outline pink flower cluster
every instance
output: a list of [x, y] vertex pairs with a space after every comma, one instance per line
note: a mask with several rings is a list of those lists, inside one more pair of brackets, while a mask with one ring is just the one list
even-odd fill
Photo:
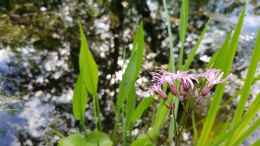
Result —
[[183, 100], [188, 97], [200, 97], [207, 96], [212, 88], [217, 84], [221, 83], [225, 81], [225, 79], [223, 79], [223, 72], [217, 69], [209, 69], [202, 73], [194, 73], [182, 72], [172, 73], [165, 71], [162, 70], [153, 74], [153, 84], [151, 88], [155, 94], [164, 99], [168, 98], [167, 94], [166, 93], [163, 89], [166, 85], [170, 91], [170, 92], [181, 100]]

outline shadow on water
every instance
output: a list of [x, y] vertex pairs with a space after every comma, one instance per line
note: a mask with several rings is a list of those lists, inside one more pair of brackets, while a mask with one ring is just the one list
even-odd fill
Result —
[[46, 130], [49, 125], [52, 121], [53, 119], [54, 107], [52, 104], [43, 102], [38, 98], [34, 98], [34, 99], [27, 101], [17, 102], [13, 103], [9, 103], [3, 106], [1, 106], [0, 115], [0, 145], [3, 146], [17, 146], [21, 144], [25, 144], [27, 138], [36, 139], [36, 143], [39, 139], [43, 139], [45, 136]]
[[[21, 112], [22, 106], [20, 103], [16, 103], [14, 104], [9, 106], [5, 108], [1, 108], [0, 111], [0, 145], [3, 146], [16, 146], [18, 141], [17, 136], [17, 131], [21, 130], [22, 127], [26, 127], [27, 121], [25, 118], [20, 116]], [[18, 108], [20, 107], [21, 109]], [[12, 109], [13, 108], [15, 109]]]

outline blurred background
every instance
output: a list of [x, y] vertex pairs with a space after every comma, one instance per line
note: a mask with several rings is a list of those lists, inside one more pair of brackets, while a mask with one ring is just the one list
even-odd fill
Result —
[[[162, 1], [157, 0], [41, 0], [0, 0], [0, 146], [30, 146], [37, 145], [44, 146], [57, 144], [60, 132], [65, 135], [77, 130], [78, 124], [72, 116], [71, 101], [73, 93], [73, 86], [78, 72], [79, 36], [78, 21], [82, 23], [93, 55], [99, 67], [100, 75], [99, 88], [98, 92], [101, 98], [101, 108], [103, 115], [102, 121], [106, 132], [113, 128], [113, 105], [118, 89], [118, 84], [122, 76], [122, 71], [126, 64], [123, 58], [129, 58], [132, 46], [133, 32], [138, 24], [143, 20], [145, 33], [145, 49], [146, 53], [142, 73], [136, 84], [138, 97], [142, 98], [149, 95], [148, 86], [151, 77], [150, 72], [168, 63], [168, 57], [169, 53], [166, 22]], [[196, 69], [203, 68], [213, 54], [220, 46], [224, 40], [226, 32], [233, 30], [236, 23], [243, 0], [191, 0], [190, 5], [189, 23], [184, 52], [188, 53], [198, 39], [200, 33], [211, 16], [212, 20], [191, 68]], [[242, 79], [245, 75], [252, 49], [254, 45], [256, 32], [260, 25], [260, 0], [252, 0], [247, 9], [243, 31], [240, 37], [240, 42], [233, 69], [232, 82], [228, 93], [232, 95], [242, 84]], [[167, 0], [174, 38], [175, 50], [178, 54], [178, 31], [180, 7], [180, 0]], [[86, 113], [88, 129], [94, 125], [90, 107]], [[260, 82], [253, 89], [255, 94], [260, 91]], [[260, 132], [253, 135], [252, 140], [259, 137]], [[258, 66], [258, 75], [260, 70]]]

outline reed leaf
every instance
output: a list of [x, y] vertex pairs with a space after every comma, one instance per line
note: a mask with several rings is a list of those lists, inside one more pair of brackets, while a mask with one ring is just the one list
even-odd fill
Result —
[[[222, 100], [222, 97], [224, 93], [224, 84], [221, 84], [216, 87], [216, 90], [209, 108], [208, 114], [204, 123], [202, 131], [197, 144], [198, 146], [207, 145], [207, 142], [209, 142], [209, 136], [213, 125]], [[218, 57], [223, 57], [223, 60], [220, 62], [216, 62], [216, 68], [217, 68], [221, 69], [224, 73], [224, 76], [227, 76], [231, 70], [233, 62], [234, 57], [237, 49], [239, 38], [240, 33], [242, 28], [245, 14], [245, 8], [244, 6], [242, 10], [240, 13], [239, 19], [234, 32], [231, 40], [230, 45], [224, 54], [218, 55]]]

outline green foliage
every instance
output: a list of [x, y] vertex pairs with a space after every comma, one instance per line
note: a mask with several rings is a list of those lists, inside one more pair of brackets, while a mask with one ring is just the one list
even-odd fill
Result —
[[131, 144], [131, 146], [155, 146], [155, 144], [153, 144], [153, 143], [149, 137], [148, 136], [144, 136], [144, 137], [138, 139]]
[[240, 122], [241, 120], [242, 115], [244, 110], [244, 107], [250, 93], [251, 87], [254, 80], [255, 73], [257, 68], [257, 64], [260, 60], [260, 31], [259, 29], [258, 34], [256, 40], [256, 46], [254, 50], [252, 55], [251, 62], [248, 68], [247, 74], [243, 88], [242, 88], [240, 96], [241, 96], [236, 110], [235, 113], [234, 117], [233, 122], [234, 125]]
[[88, 99], [87, 96], [87, 94], [85, 86], [82, 80], [82, 78], [81, 80], [79, 75], [79, 79], [78, 77], [74, 90], [73, 99], [73, 112], [74, 116], [76, 119], [81, 121], [81, 124], [83, 124], [85, 120], [85, 115], [84, 117], [85, 113], [86, 103]]
[[96, 96], [97, 92], [98, 82], [98, 68], [92, 55], [89, 49], [87, 40], [84, 34], [84, 32], [82, 27], [80, 24], [80, 42], [81, 40], [80, 55], [79, 59], [80, 73], [81, 79], [82, 79], [86, 87], [88, 92], [93, 96]]
[[80, 73], [77, 80], [74, 91], [73, 100], [73, 113], [76, 119], [80, 120], [82, 127], [84, 124], [84, 116], [86, 105], [88, 93], [92, 95], [93, 96], [95, 96], [97, 92], [98, 72], [97, 66], [89, 50], [88, 43], [83, 31], [81, 24], [79, 24], [80, 28], [80, 40], [81, 42], [79, 62], [80, 69]]
[[138, 27], [137, 29], [134, 37], [133, 48], [130, 59], [125, 72], [119, 86], [119, 92], [117, 98], [116, 109], [117, 109], [116, 113], [116, 117], [117, 123], [114, 125], [118, 128], [119, 123], [121, 120], [123, 127], [123, 141], [125, 146], [128, 138], [128, 134], [132, 124], [133, 124], [132, 117], [131, 117], [136, 107], [136, 101], [135, 84], [142, 66], [144, 51], [144, 38], [143, 23], [141, 23]]
[[229, 49], [229, 47], [228, 49], [230, 43], [231, 37], [231, 33], [227, 33], [225, 40], [221, 48], [215, 53], [213, 55], [208, 64], [208, 66], [209, 68], [214, 67], [221, 66], [219, 65], [226, 63], [224, 62], [225, 60], [225, 55], [222, 55], [226, 53], [224, 52]]
[[86, 141], [92, 145], [90, 146], [113, 146], [113, 142], [111, 140], [108, 135], [102, 132], [96, 131], [92, 132], [90, 134], [86, 135]]
[[183, 62], [184, 50], [184, 46], [185, 38], [187, 31], [188, 23], [189, 7], [189, 0], [182, 0], [181, 13], [180, 19], [179, 34], [181, 46], [180, 49], [179, 58], [178, 67], [181, 68]]
[[[221, 143], [226, 139], [230, 139], [226, 143], [227, 146], [229, 145], [233, 145], [235, 143], [240, 143], [247, 138], [248, 135], [246, 131], [251, 131], [255, 128], [247, 129], [250, 124], [258, 111], [259, 111], [260, 101], [260, 93], [248, 109], [248, 110], [243, 116], [241, 113], [241, 118], [237, 119], [235, 119], [236, 115], [234, 116], [232, 122], [227, 126], [231, 128], [222, 130], [216, 137], [216, 139], [213, 143], [217, 145]], [[243, 87], [240, 93], [241, 95], [239, 103], [242, 102], [240, 101], [244, 102], [245, 98], [243, 94], [248, 94], [247, 96], [249, 96], [249, 92], [248, 90], [250, 90], [252, 85], [253, 79], [256, 69], [256, 65], [259, 60], [260, 60], [259, 53], [260, 48], [259, 50], [260, 44], [259, 46], [260, 35], [260, 31], [259, 29], [258, 34], [256, 40], [256, 46], [254, 50], [252, 55], [251, 62], [248, 68], [248, 73]], [[243, 107], [238, 107], [240, 106], [238, 105], [236, 112], [237, 112], [239, 108], [242, 108], [242, 111], [246, 110], [245, 109], [243, 105]], [[257, 122], [256, 122], [253, 127], [259, 127], [259, 123], [257, 126]], [[236, 122], [234, 121], [239, 120]]]
[[170, 47], [169, 54], [170, 54], [169, 57], [169, 70], [172, 72], [176, 71], [175, 70], [175, 64], [174, 51], [174, 47], [173, 42], [174, 40], [171, 27], [170, 18], [167, 6], [167, 4], [166, 0], [163, 0], [163, 4], [165, 12], [166, 18], [167, 29], [169, 37], [169, 49]]
[[[216, 61], [221, 60], [221, 62], [215, 62], [215, 67], [220, 69], [224, 72], [224, 76], [227, 76], [229, 73], [232, 67], [233, 60], [237, 49], [239, 38], [240, 33], [243, 25], [243, 22], [245, 14], [245, 7], [244, 7], [241, 12], [240, 15], [235, 31], [232, 36], [232, 38], [229, 46], [228, 49], [225, 50], [225, 53], [217, 55]], [[212, 102], [211, 102], [207, 117], [206, 118], [202, 131], [197, 144], [199, 146], [204, 145], [208, 145], [206, 144], [209, 140], [210, 132], [211, 132], [212, 128], [213, 125], [222, 100], [222, 97], [224, 93], [224, 84], [221, 84], [217, 86]], [[224, 47], [226, 47], [225, 44]]]
[[80, 133], [76, 133], [76, 134], [71, 135], [68, 137], [64, 138], [60, 140], [58, 146], [87, 146], [87, 142], [83, 134], [82, 136]]
[[185, 70], [187, 70], [190, 66], [192, 62], [193, 61], [197, 51], [201, 43], [204, 38], [204, 36], [206, 32], [208, 29], [208, 23], [207, 23], [200, 35], [198, 40], [195, 45], [192, 49], [188, 56], [182, 69]]
[[[131, 144], [131, 146], [155, 146], [157, 139], [160, 135], [161, 129], [170, 116], [168, 115], [173, 114], [169, 120], [168, 143], [170, 144], [179, 139], [175, 134], [181, 134], [181, 128], [185, 127], [181, 122], [177, 124], [179, 101], [178, 99], [169, 93], [167, 101], [161, 100], [157, 106], [157, 110], [153, 116], [152, 124], [148, 131], [144, 134], [139, 135], [132, 143], [131, 131], [137, 121], [141, 118], [143, 114], [150, 106], [154, 102], [153, 97], [146, 97], [137, 105], [137, 97], [135, 89], [135, 84], [142, 67], [144, 51], [144, 33], [142, 22], [138, 27], [134, 36], [133, 47], [129, 61], [119, 86], [119, 91], [116, 102], [116, 122], [115, 126], [116, 134], [122, 134], [122, 141], [124, 146]], [[244, 85], [240, 92], [240, 100], [234, 116], [231, 121], [225, 121], [221, 128], [217, 130], [213, 129], [218, 112], [219, 111], [225, 87], [225, 83], [218, 85], [212, 98], [207, 116], [204, 121], [202, 129], [198, 128], [199, 122], [196, 122], [195, 111], [191, 111], [190, 117], [192, 121], [191, 129], [193, 130], [193, 140], [197, 146], [212, 145], [216, 145], [235, 146], [240, 144], [260, 126], [260, 119], [255, 120], [254, 118], [260, 109], [260, 93], [256, 98], [244, 114], [246, 101], [250, 93], [251, 87], [256, 80], [255, 75], [257, 65], [260, 60], [260, 29], [257, 36], [256, 46], [253, 52]], [[100, 111], [97, 95], [98, 81], [98, 68], [88, 47], [88, 42], [80, 25], [80, 36], [81, 44], [79, 65], [80, 63], [80, 74], [75, 85], [73, 100], [73, 112], [76, 119], [81, 121], [82, 126], [84, 123], [84, 116], [88, 95], [93, 96], [93, 108], [97, 126], [98, 127]], [[241, 32], [245, 15], [245, 6], [241, 12], [235, 30], [232, 34], [228, 32], [224, 42], [220, 49], [215, 53], [208, 64], [208, 68], [217, 68], [223, 71], [225, 78], [230, 73], [238, 44], [240, 32]], [[207, 30], [207, 24], [201, 33], [197, 43], [192, 49], [184, 65], [182, 63], [183, 59], [184, 43], [188, 25], [189, 0], [182, 0], [181, 17], [179, 33], [181, 45], [178, 68], [180, 70], [187, 70], [190, 66], [202, 41]], [[108, 135], [97, 130], [86, 135], [77, 133], [63, 139], [59, 142], [59, 146], [112, 146], [113, 144]], [[169, 17], [167, 13], [167, 24], [170, 41], [170, 57], [168, 67], [171, 72], [175, 72], [175, 66], [173, 50], [173, 40], [171, 27]], [[175, 103], [175, 109], [171, 111], [164, 105], [169, 105]], [[166, 0], [163, 1], [165, 11], [168, 13]], [[117, 143], [121, 143], [120, 139]]]
[[119, 113], [123, 110], [124, 106], [124, 102], [127, 102], [127, 111], [132, 112], [135, 106], [136, 98], [136, 96], [130, 96], [134, 94], [132, 93], [135, 93], [135, 82], [141, 69], [142, 61], [143, 63], [144, 45], [144, 37], [143, 24], [141, 23], [138, 28], [134, 38], [134, 43], [132, 53], [128, 64], [122, 80], [120, 83], [119, 88], [119, 93], [117, 99], [117, 112]]
[[58, 146], [113, 146], [113, 143], [108, 136], [104, 133], [97, 131], [95, 131], [90, 133], [86, 135], [85, 135], [78, 133], [71, 135], [68, 137], [60, 140]]
[[140, 119], [142, 115], [153, 102], [154, 101], [153, 97], [147, 97], [142, 100], [131, 114], [130, 118], [128, 122], [130, 123], [128, 125], [129, 129], [130, 129], [135, 122], [139, 119]]
[[[167, 115], [169, 114], [169, 110], [165, 105], [165, 101], [161, 100], [159, 106], [158, 104], [157, 110], [153, 119], [153, 121], [152, 125], [147, 134], [148, 135], [153, 139], [155, 139], [159, 136], [160, 132], [160, 130], [162, 127], [164, 123], [167, 119], [168, 117]], [[167, 103], [171, 103], [169, 102], [172, 100], [168, 99]]]

